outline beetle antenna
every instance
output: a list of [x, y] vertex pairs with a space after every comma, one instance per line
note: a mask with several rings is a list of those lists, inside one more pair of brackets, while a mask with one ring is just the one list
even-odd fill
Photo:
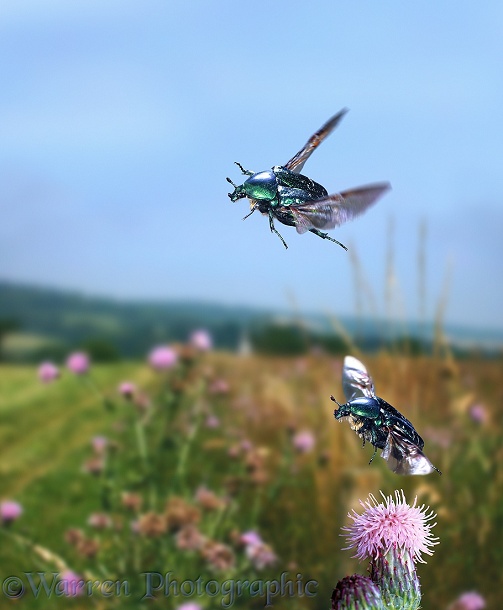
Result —
[[333, 402], [334, 402], [340, 407], [342, 406], [335, 398], [332, 394], [330, 397]]
[[237, 188], [237, 185], [233, 183], [233, 181], [228, 177], [225, 179], [235, 188]]

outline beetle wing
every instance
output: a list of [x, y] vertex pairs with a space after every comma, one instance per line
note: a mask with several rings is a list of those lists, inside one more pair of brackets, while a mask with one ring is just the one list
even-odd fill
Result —
[[362, 214], [382, 195], [390, 188], [389, 183], [379, 183], [342, 192], [299, 204], [288, 206], [295, 219], [297, 232], [304, 233], [312, 228], [319, 229], [332, 229]]
[[356, 398], [361, 397], [374, 398], [375, 396], [373, 381], [366, 368], [359, 360], [352, 356], [347, 355], [344, 360], [342, 378], [343, 391], [348, 402]]
[[386, 460], [388, 468], [397, 474], [404, 475], [427, 475], [435, 470], [441, 474], [439, 470], [431, 463], [418, 446], [402, 435], [400, 431], [393, 427], [389, 428], [388, 440], [380, 456]]
[[293, 172], [300, 173], [305, 163], [310, 156], [319, 145], [333, 130], [347, 111], [347, 109], [343, 109], [331, 118], [314, 134], [311, 137], [302, 149], [293, 157], [288, 161], [285, 167]]
[[335, 227], [334, 216], [334, 206], [330, 203], [320, 199], [297, 205], [290, 205], [289, 209], [293, 216], [295, 221], [295, 226], [298, 233], [302, 234], [314, 228], [319, 229], [331, 229]]

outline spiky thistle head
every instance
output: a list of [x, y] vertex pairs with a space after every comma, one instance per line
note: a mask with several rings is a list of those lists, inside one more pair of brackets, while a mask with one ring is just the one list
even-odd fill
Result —
[[425, 563], [421, 554], [432, 555], [433, 551], [432, 547], [438, 543], [438, 538], [433, 536], [431, 530], [436, 524], [430, 522], [437, 515], [424, 505], [417, 506], [417, 496], [411, 506], [407, 504], [403, 491], [396, 491], [394, 496], [386, 496], [381, 492], [384, 502], [380, 503], [371, 493], [365, 502], [359, 501], [365, 511], [360, 515], [354, 510], [347, 515], [354, 522], [347, 527], [342, 528], [347, 538], [348, 546], [343, 550], [356, 549], [355, 557], [362, 559], [367, 558], [374, 559], [381, 555], [385, 555], [393, 548], [399, 550], [406, 551], [414, 561]]

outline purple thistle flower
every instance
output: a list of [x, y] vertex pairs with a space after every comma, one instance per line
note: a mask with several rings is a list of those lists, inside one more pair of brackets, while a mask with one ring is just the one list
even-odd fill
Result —
[[248, 439], [243, 439], [240, 444], [240, 448], [245, 452], [248, 452], [252, 450], [253, 449], [253, 445], [251, 441]]
[[311, 451], [314, 447], [316, 440], [314, 435], [311, 431], [307, 430], [303, 430], [294, 435], [292, 442], [295, 449], [297, 451], [300, 453], [307, 453]]
[[94, 452], [99, 455], [102, 455], [107, 447], [108, 443], [108, 439], [106, 437], [102, 436], [96, 436], [92, 438], [91, 442]]
[[258, 533], [252, 530], [241, 535], [239, 541], [245, 545], [245, 554], [255, 568], [261, 570], [277, 562], [277, 557], [270, 546], [265, 543], [264, 542]]
[[258, 545], [263, 543], [262, 539], [257, 532], [253, 531], [248, 531], [240, 536], [240, 540], [244, 545], [249, 546]]
[[487, 423], [488, 419], [488, 413], [486, 407], [480, 403], [476, 403], [470, 407], [469, 411], [469, 415], [473, 422], [480, 425]]
[[123, 381], [118, 387], [118, 391], [124, 398], [129, 399], [130, 399], [135, 395], [136, 391], [136, 386], [134, 383], [127, 381]]
[[191, 335], [190, 340], [190, 344], [197, 350], [202, 352], [211, 350], [213, 342], [210, 334], [206, 330], [201, 329], [194, 331]]
[[82, 375], [88, 372], [90, 365], [89, 356], [83, 352], [74, 352], [67, 358], [66, 365], [69, 370], [73, 373], [77, 375]]
[[275, 564], [278, 558], [270, 546], [264, 543], [259, 544], [248, 545], [245, 550], [246, 555], [254, 567], [258, 570], [262, 570]]
[[483, 610], [486, 606], [485, 599], [478, 593], [473, 591], [471, 592], [465, 592], [456, 600], [450, 605], [448, 610]]
[[202, 606], [198, 604], [192, 602], [188, 602], [178, 606], [176, 610], [203, 610]]
[[347, 515], [354, 521], [349, 527], [344, 527], [349, 545], [344, 550], [356, 548], [355, 557], [360, 559], [369, 558], [377, 558], [379, 554], [386, 554], [393, 547], [408, 551], [414, 561], [425, 563], [422, 557], [422, 552], [431, 556], [434, 551], [430, 548], [438, 543], [438, 538], [432, 536], [431, 530], [435, 524], [429, 523], [436, 515], [423, 505], [416, 507], [417, 497], [411, 507], [406, 503], [404, 493], [396, 491], [394, 500], [392, 495], [387, 497], [381, 492], [385, 503], [378, 503], [377, 499], [371, 494], [365, 502], [359, 501], [365, 510], [361, 516], [355, 510]]
[[415, 561], [423, 562], [422, 553], [430, 555], [434, 552], [431, 547], [438, 544], [438, 539], [432, 536], [431, 530], [434, 524], [429, 523], [436, 515], [423, 505], [416, 507], [417, 497], [411, 507], [406, 503], [403, 491], [395, 491], [395, 497], [382, 494], [385, 503], [379, 503], [374, 496], [370, 495], [366, 502], [359, 501], [365, 510], [361, 516], [355, 511], [347, 515], [354, 521], [350, 526], [344, 528], [350, 548], [356, 548], [356, 555], [359, 559], [371, 558], [370, 573], [372, 581], [378, 585], [386, 608], [390, 610], [418, 610], [421, 600], [420, 584], [415, 567]]
[[213, 414], [211, 414], [207, 416], [205, 423], [206, 428], [214, 429], [218, 428], [220, 425], [220, 421], [218, 417]]
[[229, 391], [229, 386], [228, 382], [224, 379], [216, 379], [209, 385], [209, 391], [211, 394], [220, 395], [227, 394]]
[[55, 380], [59, 377], [59, 369], [51, 362], [47, 361], [40, 364], [38, 371], [38, 377], [41, 382], [46, 383], [50, 383]]
[[112, 521], [110, 517], [105, 513], [92, 513], [89, 517], [87, 521], [88, 525], [96, 529], [102, 530], [107, 528], [112, 525]]
[[82, 594], [84, 586], [84, 582], [81, 577], [71, 570], [65, 570], [60, 574], [59, 585], [61, 591], [68, 597], [74, 597]]
[[163, 370], [168, 370], [172, 368], [177, 362], [178, 356], [175, 350], [167, 346], [158, 346], [153, 349], [150, 353], [148, 357], [149, 364], [155, 369], [160, 371]]
[[23, 511], [22, 506], [17, 502], [11, 500], [7, 500], [0, 503], [0, 518], [4, 524], [9, 524], [19, 518]]

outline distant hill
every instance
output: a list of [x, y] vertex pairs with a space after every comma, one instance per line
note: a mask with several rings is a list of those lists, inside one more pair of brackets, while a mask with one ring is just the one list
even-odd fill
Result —
[[73, 292], [0, 282], [0, 324], [9, 325], [9, 331], [38, 338], [38, 344], [45, 339], [50, 352], [66, 351], [93, 341], [109, 342], [121, 356], [128, 357], [142, 356], [154, 345], [164, 341], [185, 341], [194, 329], [202, 327], [211, 331], [217, 346], [234, 350], [239, 342], [244, 330], [252, 320], [266, 314], [251, 309], [200, 302], [162, 302], [146, 301], [130, 302], [115, 300], [110, 298], [92, 297]]
[[[62, 358], [69, 350], [84, 347], [103, 359], [119, 357], [142, 358], [154, 345], [164, 342], [185, 342], [193, 330], [204, 327], [212, 334], [216, 348], [236, 350], [246, 336], [255, 347], [264, 351], [290, 351], [296, 353], [317, 345], [335, 352], [344, 352], [348, 346], [347, 337], [365, 349], [374, 349], [390, 342], [407, 340], [416, 349], [419, 343], [426, 350], [434, 338], [432, 325], [422, 329], [418, 324], [394, 325], [378, 320], [360, 320], [344, 317], [335, 321], [326, 316], [311, 314], [299, 316], [289, 312], [239, 306], [231, 306], [201, 301], [121, 301], [110, 298], [92, 297], [73, 292], [0, 281], [0, 340], [3, 334], [3, 358], [10, 360], [25, 359], [34, 360], [45, 357]], [[460, 346], [470, 347], [475, 344], [484, 349], [496, 349], [503, 344], [503, 332], [473, 330], [452, 327], [444, 329], [451, 342]]]

